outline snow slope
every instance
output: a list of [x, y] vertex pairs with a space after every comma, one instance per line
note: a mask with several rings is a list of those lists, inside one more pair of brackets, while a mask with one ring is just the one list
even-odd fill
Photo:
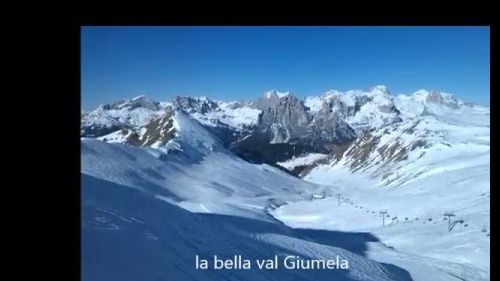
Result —
[[[407, 108], [403, 121], [370, 133], [367, 137], [359, 139], [338, 158], [326, 164], [321, 164], [311, 170], [304, 179], [315, 183], [333, 186], [329, 194], [341, 194], [340, 206], [337, 198], [291, 203], [274, 211], [273, 216], [293, 227], [351, 231], [367, 231], [379, 237], [386, 245], [394, 248], [401, 254], [411, 255], [427, 264], [437, 265], [440, 270], [467, 280], [489, 280], [490, 238], [489, 234], [490, 200], [490, 149], [489, 108], [466, 106], [462, 103], [454, 102], [457, 106], [429, 101], [427, 92], [420, 91], [414, 95], [420, 98], [397, 97], [398, 108]], [[420, 271], [408, 262], [412, 259], [381, 252], [377, 245], [370, 254], [382, 261], [391, 262], [410, 271], [415, 279]], [[452, 231], [448, 233], [448, 222], [442, 215], [446, 212], [454, 212], [452, 222], [459, 221], [453, 227]], [[386, 226], [382, 227], [381, 211], [387, 211]]]
[[[82, 142], [82, 172], [89, 175], [119, 184], [144, 190], [147, 186], [159, 191], [168, 187], [168, 195], [160, 193], [161, 198], [190, 210], [202, 210], [208, 212], [235, 215], [248, 215], [254, 212], [262, 213], [268, 200], [278, 196], [288, 200], [297, 200], [309, 193], [313, 192], [321, 187], [290, 176], [269, 165], [257, 165], [251, 164], [235, 156], [223, 147], [218, 140], [214, 137], [197, 122], [187, 115], [180, 111], [176, 111], [174, 116], [176, 132], [176, 138], [170, 141], [176, 143], [176, 149], [170, 150], [135, 147], [123, 144], [107, 145], [100, 141], [87, 139]], [[167, 152], [166, 158], [160, 159], [160, 155]]]
[[[190, 117], [178, 110], [174, 116], [177, 132], [174, 141], [179, 144], [179, 149], [168, 151], [166, 157], [160, 158], [161, 150], [82, 138], [82, 280], [148, 280], [172, 278], [179, 280], [302, 280], [311, 278], [320, 280], [411, 280], [407, 272], [401, 268], [366, 258], [366, 243], [378, 240], [369, 234], [328, 231], [296, 230], [285, 226], [268, 215], [268, 211], [286, 202], [301, 201], [310, 197], [312, 192], [322, 192], [324, 187], [303, 181], [268, 165], [256, 165], [243, 161], [223, 148], [213, 136]], [[275, 256], [298, 255], [304, 258], [330, 259], [338, 255], [349, 260], [350, 270], [256, 270], [195, 270], [194, 263], [196, 253], [205, 259], [215, 255], [226, 258], [239, 254], [249, 259], [265, 259]]]
[[[88, 175], [82, 174], [82, 280], [232, 280], [399, 280], [411, 280], [405, 270], [388, 264], [380, 263], [365, 257], [366, 242], [375, 240], [373, 236], [363, 234], [304, 230], [294, 230], [276, 222], [210, 213], [192, 213], [145, 192]], [[258, 270], [254, 263], [251, 269], [243, 270], [195, 270], [195, 255], [205, 259], [210, 259], [216, 254], [219, 258], [230, 259], [236, 254], [251, 260], [272, 258], [275, 254], [282, 258], [289, 255], [299, 255], [303, 258], [322, 259], [330, 259], [338, 255], [350, 261], [350, 270], [287, 270], [282, 266], [274, 270]], [[107, 146], [116, 146], [116, 144], [103, 144]]]
[[[175, 102], [184, 106], [163, 122], [147, 124], [154, 127], [151, 134], [163, 132], [161, 126], [168, 124], [169, 137], [150, 145], [126, 145], [130, 131], [119, 129], [122, 124], [136, 128], [139, 135], [145, 134], [143, 123], [148, 121], [133, 115], [166, 118], [161, 111], [172, 104], [150, 102], [144, 98], [113, 104], [91, 113], [84, 113], [81, 120], [99, 124], [105, 129], [116, 129], [97, 139], [82, 138], [82, 271], [84, 280], [159, 280], [175, 276], [176, 280], [435, 280], [489, 280], [490, 240], [490, 131], [489, 108], [467, 104], [448, 94], [420, 90], [412, 95], [392, 97], [384, 86], [376, 86], [368, 91], [328, 92], [324, 96], [307, 98], [304, 102], [311, 112], [332, 110], [357, 130], [358, 136], [354, 142], [328, 155], [311, 153], [278, 163], [289, 170], [306, 165], [304, 181], [266, 164], [251, 164], [233, 155], [208, 127], [222, 125], [238, 131], [255, 126], [262, 112], [247, 104], [215, 102], [204, 99], [181, 98]], [[248, 258], [268, 258], [276, 254], [282, 256], [292, 254], [312, 258], [326, 259], [338, 255], [350, 259], [350, 271], [258, 271], [199, 271], [194, 268], [194, 257], [197, 253], [208, 258], [214, 254], [228, 258], [240, 253]], [[448, 231], [448, 223], [442, 215], [446, 212], [454, 212], [452, 231]], [[269, 99], [287, 98], [289, 93], [269, 92]], [[383, 227], [380, 211], [387, 211]], [[319, 194], [325, 194], [327, 199], [313, 200]]]

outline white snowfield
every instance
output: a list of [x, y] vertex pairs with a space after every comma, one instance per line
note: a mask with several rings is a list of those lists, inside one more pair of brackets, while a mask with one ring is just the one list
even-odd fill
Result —
[[[168, 148], [143, 148], [86, 138], [82, 139], [82, 280], [401, 280], [489, 280], [490, 239], [489, 234], [490, 196], [489, 177], [489, 108], [465, 105], [450, 98], [459, 108], [428, 102], [429, 92], [420, 91], [412, 96], [397, 96], [391, 100], [403, 113], [403, 121], [395, 125], [378, 127], [372, 134], [380, 139], [361, 167], [353, 168], [354, 159], [347, 157], [317, 166], [302, 180], [269, 165], [257, 165], [242, 160], [223, 147], [217, 139], [200, 125], [198, 118], [176, 111], [173, 118], [177, 136], [167, 144]], [[255, 267], [249, 270], [196, 270], [195, 255], [209, 259], [215, 255], [229, 259], [238, 254], [253, 260], [294, 255], [309, 259], [334, 259], [337, 255], [349, 261], [349, 270], [259, 270]], [[398, 149], [408, 149], [408, 159], [399, 161], [389, 161], [377, 149], [397, 144]], [[324, 155], [309, 154], [279, 164], [289, 169], [324, 159]], [[443, 216], [444, 212], [454, 212], [452, 232]], [[239, 108], [232, 119], [252, 120]], [[370, 91], [385, 99], [384, 88], [376, 87]], [[426, 144], [411, 150], [412, 144], [425, 139]], [[327, 194], [327, 199], [310, 200], [319, 194]], [[386, 211], [384, 227], [379, 211]], [[235, 121], [234, 126], [248, 121]]]
[[[357, 160], [346, 156], [340, 160], [317, 166], [304, 179], [311, 182], [332, 186], [332, 194], [341, 194], [341, 201], [334, 197], [320, 200], [291, 203], [271, 212], [275, 217], [292, 227], [349, 231], [363, 231], [372, 233], [386, 245], [395, 249], [398, 253], [386, 253], [386, 249], [375, 244], [370, 246], [369, 256], [407, 269], [415, 280], [445, 280], [457, 278], [464, 280], [489, 280], [490, 244], [490, 147], [489, 110], [483, 107], [460, 106], [457, 110], [441, 105], [423, 103], [417, 99], [397, 98], [398, 107], [412, 109], [400, 124], [376, 131], [372, 134], [380, 137], [378, 144], [368, 156], [363, 165], [353, 168], [351, 164]], [[403, 150], [408, 149], [408, 159], [399, 161], [388, 161], [378, 149], [396, 144]], [[452, 222], [458, 221], [448, 233], [448, 222], [442, 214], [446, 212], [453, 212]], [[425, 141], [427, 145], [409, 151], [410, 146], [418, 140]], [[382, 227], [381, 211], [386, 211], [385, 227]], [[436, 269], [424, 272], [421, 268], [425, 264]], [[421, 91], [414, 95], [421, 96], [426, 93]], [[348, 150], [343, 155], [350, 155]]]

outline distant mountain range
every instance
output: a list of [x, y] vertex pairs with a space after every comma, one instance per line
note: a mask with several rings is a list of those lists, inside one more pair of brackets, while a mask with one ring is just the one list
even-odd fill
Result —
[[[357, 146], [348, 152], [361, 154], [351, 165], [354, 170], [359, 166], [380, 137], [380, 130], [387, 132], [396, 132], [391, 137], [398, 138], [412, 133], [422, 118], [444, 110], [453, 112], [463, 110], [489, 113], [489, 108], [464, 102], [448, 93], [420, 90], [410, 95], [392, 96], [386, 86], [375, 86], [368, 91], [352, 90], [345, 92], [331, 90], [320, 96], [315, 96], [299, 99], [291, 93], [274, 90], [266, 92], [254, 102], [228, 102], [211, 100], [205, 97], [175, 97], [169, 102], [158, 102], [144, 96], [108, 104], [101, 105], [93, 111], [82, 113], [81, 126], [81, 136], [113, 142], [127, 143], [132, 145], [159, 148], [166, 146], [175, 135], [175, 126], [171, 118], [175, 111], [182, 111], [186, 113], [215, 135], [223, 144], [245, 160], [259, 163], [263, 162], [274, 165], [308, 153], [329, 155], [315, 160], [323, 163], [326, 159], [337, 158], [353, 144]], [[424, 138], [416, 138], [410, 143], [392, 143], [383, 148], [389, 153], [388, 159], [397, 160], [407, 157], [408, 152], [431, 144]], [[298, 174], [304, 175], [314, 162], [306, 165], [297, 165], [291, 170]], [[405, 146], [405, 151], [397, 150], [401, 145]]]

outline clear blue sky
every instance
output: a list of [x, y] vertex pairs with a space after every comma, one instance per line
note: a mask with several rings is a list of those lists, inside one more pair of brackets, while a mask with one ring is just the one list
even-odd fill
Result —
[[81, 56], [82, 106], [86, 109], [92, 109], [99, 104], [144, 94], [161, 101], [167, 101], [176, 95], [206, 96], [224, 100], [252, 100], [267, 90], [274, 89], [293, 92], [298, 96], [318, 95], [330, 89], [346, 90], [353, 89], [367, 89], [378, 84], [386, 85], [392, 94], [411, 93], [419, 89], [438, 90], [449, 92], [464, 100], [489, 105], [490, 87], [490, 27], [82, 27]]

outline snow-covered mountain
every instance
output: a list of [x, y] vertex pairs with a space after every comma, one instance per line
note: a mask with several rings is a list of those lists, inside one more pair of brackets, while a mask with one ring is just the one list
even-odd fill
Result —
[[340, 92], [336, 90], [327, 91], [323, 96], [309, 97], [305, 99], [305, 104], [310, 108], [312, 112], [318, 112], [326, 109], [335, 112], [351, 126], [359, 131], [376, 129], [386, 125], [401, 121], [400, 114], [388, 90], [385, 86], [376, 86], [369, 90], [371, 91], [352, 90], [345, 92]]
[[[318, 96], [299, 99], [290, 92], [268, 91], [253, 102], [232, 102], [214, 101], [207, 98], [177, 97], [170, 102], [155, 102], [143, 96], [99, 107], [93, 111], [82, 113], [82, 186], [83, 276], [85, 280], [142, 280], [176, 276], [176, 280], [217, 280], [230, 278], [260, 280], [434, 280], [489, 280], [489, 160], [490, 108], [464, 102], [446, 93], [421, 90], [409, 95], [394, 96], [383, 86], [376, 86], [367, 91], [355, 90], [344, 92], [332, 90]], [[200, 271], [193, 268], [195, 253], [208, 257], [215, 254], [229, 258], [235, 254], [256, 258], [291, 254], [309, 258], [327, 259], [338, 254], [352, 262], [350, 271]], [[453, 211], [453, 229], [448, 231], [448, 223], [442, 215]], [[382, 226], [380, 211], [385, 211], [385, 226]]]
[[[249, 147], [266, 144], [297, 145], [302, 152], [311, 151], [318, 153], [332, 152], [336, 146], [348, 143], [369, 132], [394, 124], [400, 123], [408, 118], [427, 114], [427, 110], [434, 105], [441, 105], [448, 109], [471, 108], [475, 106], [463, 102], [446, 93], [421, 90], [409, 96], [391, 96], [386, 86], [376, 86], [368, 91], [354, 90], [343, 92], [331, 90], [320, 96], [310, 97], [300, 100], [290, 92], [268, 91], [254, 102], [232, 102], [214, 101], [204, 97], [176, 97], [170, 102], [155, 102], [144, 96], [111, 104], [102, 105], [92, 111], [82, 113], [82, 137], [97, 137], [126, 128], [137, 129], [146, 125], [152, 120], [166, 114], [174, 108], [181, 109], [224, 140], [226, 144], [230, 144], [238, 150], [244, 150]], [[288, 153], [290, 157], [296, 154]]]
[[173, 101], [173, 105], [183, 110], [204, 125], [215, 127], [218, 126], [226, 126], [235, 130], [240, 130], [249, 129], [258, 124], [259, 115], [261, 111], [251, 107], [249, 104], [237, 102], [231, 102], [213, 101], [205, 97], [194, 98], [188, 97], [175, 97]]
[[[473, 150], [477, 147], [484, 149], [489, 153], [489, 108], [467, 104], [445, 93], [438, 93], [421, 90], [410, 96], [397, 96], [391, 100], [391, 105], [397, 111], [399, 120], [379, 127], [377, 122], [354, 141], [342, 150], [332, 154], [330, 160], [327, 165], [336, 167], [343, 166], [354, 172], [361, 172], [370, 174], [374, 177], [380, 177], [384, 179], [383, 183], [387, 185], [391, 183], [397, 185], [404, 182], [404, 178], [396, 173], [403, 174], [400, 168], [407, 167], [409, 163], [417, 163], [430, 157], [434, 157], [435, 151], [452, 151], [461, 147], [465, 150]], [[425, 163], [419, 163], [415, 165], [421, 167]]]
[[[385, 244], [404, 252], [431, 259], [440, 264], [442, 269], [465, 280], [489, 280], [490, 178], [490, 108], [465, 103], [448, 94], [421, 90], [409, 96], [397, 96], [391, 100], [399, 112], [400, 121], [367, 131], [350, 144], [329, 155], [307, 154], [278, 164], [289, 169], [299, 169], [301, 177], [307, 181], [336, 187], [335, 192], [343, 195], [340, 205], [334, 197], [319, 202], [301, 202], [285, 206], [274, 213], [276, 217], [293, 227], [328, 229], [351, 231], [368, 231], [375, 234], [383, 240]], [[448, 233], [448, 223], [443, 215], [448, 212], [453, 213], [454, 230]], [[386, 212], [386, 222], [390, 227], [381, 227], [381, 210]], [[411, 272], [414, 265], [400, 265]], [[334, 221], [330, 218], [338, 214]]]
[[[251, 164], [237, 157], [224, 147], [218, 139], [185, 112], [177, 110], [170, 117], [176, 131], [173, 138], [163, 146], [169, 147], [175, 142], [175, 149], [138, 147], [120, 143], [110, 143], [88, 138], [82, 139], [82, 238], [83, 280], [145, 280], [174, 277], [178, 280], [217, 280], [231, 278], [259, 280], [284, 280], [310, 278], [317, 280], [410, 280], [409, 275], [405, 270], [364, 257], [364, 242], [376, 239], [368, 235], [352, 233], [352, 238], [345, 233], [295, 230], [285, 226], [269, 216], [268, 211], [288, 202], [307, 200], [312, 194], [326, 192], [325, 187], [303, 181], [266, 164]], [[213, 255], [228, 258], [238, 254], [248, 259], [264, 259], [278, 256], [297, 255], [311, 259], [330, 259], [338, 255], [351, 263], [351, 269], [334, 271], [316, 270], [258, 270], [255, 265], [252, 270], [235, 271], [225, 270], [200, 271], [194, 268], [195, 255], [210, 259]]]
[[[175, 110], [181, 110], [196, 120], [219, 139], [237, 155], [249, 161], [274, 165], [282, 162], [285, 167], [287, 161], [293, 161], [292, 172], [304, 176], [317, 164], [339, 161], [343, 157], [343, 163], [348, 163], [353, 170], [369, 166], [390, 179], [392, 164], [408, 158], [410, 152], [429, 148], [437, 141], [432, 137], [445, 131], [440, 128], [448, 124], [435, 120], [437, 116], [459, 116], [469, 113], [473, 115], [486, 116], [489, 123], [489, 108], [464, 102], [447, 93], [421, 90], [409, 95], [392, 96], [386, 86], [375, 86], [368, 91], [354, 90], [343, 92], [331, 90], [320, 96], [310, 97], [300, 100], [291, 93], [273, 90], [265, 93], [254, 102], [234, 102], [213, 101], [205, 97], [176, 97], [170, 102], [155, 102], [144, 96], [111, 104], [103, 105], [90, 112], [82, 113], [82, 137], [98, 137], [102, 140], [114, 142], [125, 142], [133, 145], [158, 147], [171, 139], [175, 129], [169, 118]], [[310, 153], [327, 155], [310, 162]], [[460, 121], [470, 119], [466, 117], [455, 121], [456, 125], [461, 126]], [[308, 160], [307, 164], [297, 160], [304, 157]], [[424, 126], [430, 122], [434, 124], [429, 127]], [[383, 169], [378, 168], [383, 161]]]
[[121, 129], [138, 127], [146, 125], [152, 118], [163, 115], [164, 104], [152, 100], [145, 96], [139, 96], [134, 98], [109, 104], [100, 105], [97, 109], [89, 112], [82, 112], [81, 123], [81, 135], [85, 137], [98, 137]]
[[267, 92], [257, 100], [255, 106], [262, 110], [262, 115], [259, 125], [261, 132], [269, 134], [270, 143], [311, 143], [313, 147], [315, 142], [323, 142], [340, 143], [352, 140], [355, 136], [351, 127], [335, 112], [326, 107], [313, 113], [305, 104], [304, 101], [300, 100], [289, 92], [283, 93], [274, 90]]
[[[112, 181], [123, 185], [141, 188], [141, 183], [149, 182], [151, 186], [167, 186], [170, 195], [163, 198], [175, 204], [198, 204], [200, 210], [206, 210], [212, 212], [218, 209], [234, 209], [230, 214], [240, 213], [244, 210], [261, 212], [249, 203], [247, 207], [241, 202], [235, 203], [229, 202], [234, 198], [248, 197], [249, 200], [259, 201], [262, 208], [266, 205], [267, 200], [277, 195], [300, 198], [302, 193], [314, 193], [317, 186], [289, 176], [275, 168], [267, 165], [257, 165], [251, 164], [237, 157], [224, 147], [220, 140], [183, 111], [177, 110], [170, 115], [168, 120], [173, 126], [164, 130], [173, 132], [169, 140], [138, 147], [127, 142], [121, 143], [108, 143], [94, 139], [84, 138], [82, 142], [83, 149], [82, 172], [88, 175]], [[270, 192], [265, 187], [275, 186], [279, 184], [281, 189]], [[244, 177], [240, 174], [244, 171], [254, 175], [250, 178]], [[123, 175], [119, 179], [110, 177], [116, 176], [116, 171]], [[279, 178], [279, 180], [272, 179], [274, 174]], [[202, 163], [211, 163], [206, 165]]]

